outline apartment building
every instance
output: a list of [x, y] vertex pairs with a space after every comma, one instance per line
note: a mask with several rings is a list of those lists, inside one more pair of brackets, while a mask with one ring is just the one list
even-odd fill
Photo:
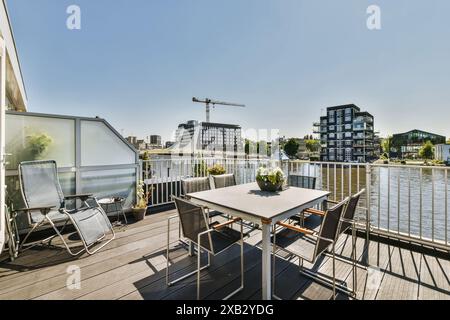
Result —
[[314, 132], [320, 134], [321, 147], [321, 153], [320, 157], [321, 161], [342, 162], [369, 162], [375, 159], [375, 154], [374, 141], [375, 137], [374, 132], [374, 118], [370, 113], [363, 111], [357, 106], [353, 104], [335, 106], [327, 108], [327, 115], [320, 118], [320, 122], [316, 124], [318, 130]]

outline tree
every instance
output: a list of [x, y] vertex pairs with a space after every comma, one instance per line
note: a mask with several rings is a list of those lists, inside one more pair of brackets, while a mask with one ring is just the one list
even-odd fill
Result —
[[308, 139], [310, 140], [306, 140], [306, 148], [311, 152], [318, 152], [320, 148], [320, 142], [318, 140]]
[[383, 139], [381, 144], [383, 152], [384, 153], [388, 155], [390, 154], [392, 141], [392, 136], [388, 136], [387, 138]]
[[287, 155], [292, 158], [296, 156], [300, 145], [299, 144], [296, 139], [291, 138], [291, 139], [288, 140], [284, 146], [284, 150]]
[[422, 147], [419, 151], [419, 156], [424, 159], [433, 159], [434, 157], [434, 146], [432, 142], [431, 141], [427, 141]]

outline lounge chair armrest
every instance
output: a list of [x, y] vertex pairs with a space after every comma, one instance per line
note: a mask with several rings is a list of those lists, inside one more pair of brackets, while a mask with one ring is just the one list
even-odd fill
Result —
[[73, 200], [80, 199], [81, 201], [85, 201], [91, 198], [93, 198], [93, 194], [80, 194], [78, 195], [74, 195], [64, 196], [65, 200]]
[[234, 218], [226, 222], [212, 226], [213, 229], [215, 230], [219, 230], [231, 224], [236, 222], [241, 221], [241, 218]]
[[290, 229], [290, 230], [305, 234], [306, 235], [316, 235], [316, 233], [312, 230], [295, 226], [293, 226], [293, 225], [281, 222], [279, 222], [276, 224], [286, 228]]
[[26, 208], [18, 209], [13, 211], [13, 213], [23, 212], [27, 212], [28, 213], [32, 211], [40, 211], [43, 215], [47, 215], [51, 210], [56, 208], [56, 206], [47, 206], [49, 207], [44, 207]]

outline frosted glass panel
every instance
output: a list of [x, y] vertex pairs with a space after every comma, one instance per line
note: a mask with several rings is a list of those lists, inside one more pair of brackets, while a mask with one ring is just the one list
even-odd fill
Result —
[[81, 173], [81, 183], [82, 193], [94, 194], [99, 199], [107, 197], [121, 197], [126, 199], [125, 206], [127, 208], [131, 207], [135, 201], [136, 177], [136, 169], [117, 169], [115, 170], [108, 170], [84, 172]]
[[13, 155], [7, 158], [8, 163], [7, 169], [12, 170], [17, 170], [19, 163], [23, 161], [42, 160], [55, 160], [59, 167], [73, 167], [75, 164], [75, 120], [52, 118], [6, 114], [6, 153]]
[[126, 164], [134, 164], [136, 161], [136, 155], [134, 151], [102, 122], [90, 121], [81, 121], [81, 165], [84, 166], [119, 165]]

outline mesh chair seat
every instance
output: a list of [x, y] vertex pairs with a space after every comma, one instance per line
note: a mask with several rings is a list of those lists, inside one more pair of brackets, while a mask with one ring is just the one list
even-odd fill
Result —
[[70, 216], [75, 222], [80, 231], [80, 234], [83, 238], [88, 246], [89, 246], [95, 243], [105, 236], [110, 229], [108, 223], [103, 214], [98, 208], [86, 208], [75, 213], [70, 214]]
[[[226, 227], [217, 231], [210, 232], [211, 237], [212, 251], [213, 254], [217, 254], [237, 242], [241, 239], [241, 233], [238, 231], [231, 228]], [[204, 246], [208, 241], [208, 235], [206, 234], [201, 237], [201, 245]]]
[[224, 214], [220, 212], [215, 210], [211, 210], [210, 212], [209, 210], [208, 216], [211, 218], [218, 216], [220, 216]]
[[[54, 222], [62, 222], [68, 220], [68, 219], [67, 215], [62, 213], [58, 210], [54, 209], [56, 210], [51, 210], [47, 215], [47, 217], [51, 219]], [[34, 211], [30, 213], [31, 222], [34, 223], [38, 223], [42, 222], [45, 218], [46, 217], [40, 213], [42, 212], [38, 211]]]
[[[282, 229], [276, 236], [276, 245], [280, 248], [290, 253], [300, 256], [304, 259], [311, 262], [314, 260], [314, 255], [317, 242], [317, 239], [310, 236], [305, 235], [301, 235], [297, 232], [287, 229]], [[273, 235], [271, 241], [273, 244]]]

